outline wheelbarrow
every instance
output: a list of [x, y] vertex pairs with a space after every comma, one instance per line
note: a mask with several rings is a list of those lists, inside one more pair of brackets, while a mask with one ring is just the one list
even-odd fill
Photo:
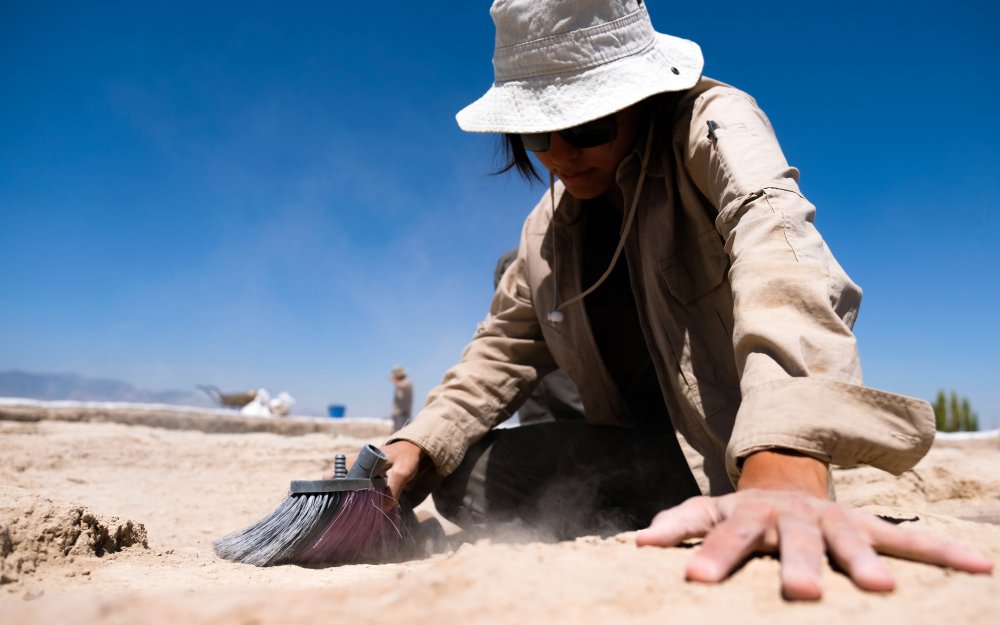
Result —
[[254, 390], [231, 393], [224, 393], [217, 387], [213, 385], [199, 385], [196, 387], [203, 391], [217, 404], [222, 407], [233, 408], [241, 408], [253, 401], [256, 397], [258, 391]]

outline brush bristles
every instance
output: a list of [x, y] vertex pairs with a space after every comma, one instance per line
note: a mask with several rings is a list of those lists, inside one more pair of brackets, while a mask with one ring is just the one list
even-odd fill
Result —
[[318, 528], [325, 526], [338, 510], [340, 501], [349, 493], [334, 492], [325, 494], [292, 496], [287, 498], [269, 515], [250, 526], [221, 538], [214, 543], [215, 552], [221, 557], [258, 566], [268, 566], [289, 561]]
[[386, 495], [373, 489], [344, 492], [338, 511], [328, 519], [324, 527], [298, 549], [297, 553], [289, 556], [288, 562], [308, 566], [379, 561], [389, 558], [398, 552], [403, 540], [403, 528], [399, 506]]

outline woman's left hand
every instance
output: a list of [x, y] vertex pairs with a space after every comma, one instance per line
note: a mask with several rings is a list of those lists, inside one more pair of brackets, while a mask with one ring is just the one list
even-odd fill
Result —
[[705, 537], [701, 547], [688, 563], [685, 574], [689, 580], [712, 583], [722, 581], [746, 558], [755, 552], [778, 552], [781, 563], [781, 582], [783, 594], [789, 599], [810, 600], [820, 599], [823, 564], [827, 551], [859, 588], [872, 591], [888, 591], [894, 588], [893, 576], [877, 554], [881, 553], [973, 573], [992, 573], [993, 563], [987, 556], [967, 550], [942, 539], [897, 527], [863, 510], [842, 507], [815, 492], [826, 485], [826, 466], [810, 458], [763, 451], [747, 459], [738, 492], [718, 497], [696, 497], [674, 508], [660, 512], [647, 529], [637, 532], [637, 545], [672, 546], [688, 538]]

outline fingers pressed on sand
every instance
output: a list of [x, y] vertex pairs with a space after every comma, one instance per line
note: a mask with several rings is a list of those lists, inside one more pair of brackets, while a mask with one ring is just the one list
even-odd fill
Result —
[[656, 515], [648, 528], [638, 531], [636, 535], [636, 546], [655, 546], [666, 547], [673, 546], [686, 539], [705, 536], [718, 521], [717, 501], [709, 497], [694, 497], [675, 507], [661, 512]]
[[722, 581], [745, 559], [761, 545], [767, 527], [766, 518], [753, 514], [740, 513], [716, 526], [706, 537], [701, 547], [689, 562], [686, 568], [686, 575], [688, 580], [712, 583]]
[[778, 524], [782, 590], [786, 598], [794, 600], [819, 600], [822, 594], [822, 576], [825, 547], [822, 534], [816, 523], [800, 519], [781, 519]]
[[873, 545], [879, 552], [900, 558], [942, 566], [965, 572], [980, 574], [992, 574], [994, 565], [992, 560], [983, 554], [962, 547], [948, 540], [929, 535], [922, 532], [910, 531], [893, 525], [873, 516], [866, 514], [863, 523]]
[[823, 518], [822, 525], [823, 534], [830, 553], [834, 559], [844, 570], [856, 585], [865, 590], [881, 592], [887, 592], [894, 589], [895, 583], [891, 573], [879, 557], [865, 533], [857, 528], [858, 519], [850, 519], [841, 510], [830, 507]]

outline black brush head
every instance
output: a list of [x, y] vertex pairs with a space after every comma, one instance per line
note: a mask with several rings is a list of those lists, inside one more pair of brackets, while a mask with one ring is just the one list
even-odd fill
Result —
[[386, 479], [378, 477], [372, 479], [360, 478], [350, 478], [346, 477], [329, 480], [300, 480], [292, 481], [290, 487], [290, 495], [294, 496], [301, 495], [310, 495], [384, 488]]

